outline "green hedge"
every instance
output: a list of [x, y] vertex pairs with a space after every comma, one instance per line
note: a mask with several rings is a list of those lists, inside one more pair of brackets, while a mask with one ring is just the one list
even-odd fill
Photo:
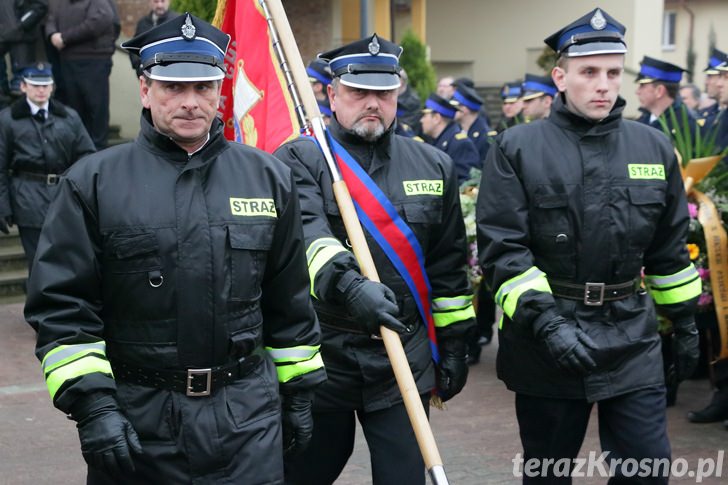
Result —
[[408, 29], [403, 36], [400, 44], [403, 48], [403, 52], [400, 58], [400, 64], [406, 71], [408, 75], [410, 85], [418, 94], [421, 100], [425, 100], [436, 89], [436, 77], [434, 68], [427, 58], [426, 48], [414, 32]]
[[213, 0], [172, 0], [171, 5], [172, 9], [180, 13], [189, 12], [196, 16], [209, 22], [213, 19], [216, 9], [217, 1]]

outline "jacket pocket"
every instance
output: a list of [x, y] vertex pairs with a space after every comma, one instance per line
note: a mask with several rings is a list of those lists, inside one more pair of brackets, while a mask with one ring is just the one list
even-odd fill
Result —
[[433, 200], [405, 203], [401, 206], [404, 214], [404, 219], [417, 238], [423, 250], [427, 252], [428, 245], [432, 227], [442, 223], [442, 200], [438, 198], [437, 200]]
[[538, 267], [550, 277], [572, 278], [576, 275], [575, 258], [576, 250], [575, 235], [569, 218], [568, 201], [568, 194], [542, 194], [535, 197], [534, 208], [531, 212], [531, 221], [532, 243]]
[[230, 283], [230, 302], [247, 302], [260, 298], [262, 280], [265, 272], [267, 253], [271, 248], [273, 240], [273, 235], [275, 227], [273, 223], [259, 223], [255, 224], [235, 225], [228, 226], [228, 240]]
[[229, 331], [229, 341], [230, 347], [228, 353], [231, 359], [234, 360], [251, 354], [254, 349], [262, 345], [262, 314], [259, 299], [246, 305], [244, 310], [238, 315], [231, 315], [228, 325]]
[[108, 237], [106, 245], [106, 263], [110, 272], [118, 274], [148, 272], [161, 269], [161, 259], [159, 253], [159, 245], [156, 236], [153, 232], [137, 232], [133, 233], [113, 233]]
[[666, 188], [664, 185], [654, 186], [636, 186], [628, 187], [629, 205], [629, 220], [630, 228], [629, 232], [630, 246], [639, 250], [639, 252], [643, 252], [651, 243], [657, 223], [665, 206], [665, 194]]

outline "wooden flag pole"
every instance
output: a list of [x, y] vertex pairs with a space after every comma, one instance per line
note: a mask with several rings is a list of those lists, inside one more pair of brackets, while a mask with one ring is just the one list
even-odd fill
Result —
[[[288, 87], [299, 94], [293, 98], [300, 99], [314, 134], [321, 147], [333, 180], [333, 191], [354, 253], [364, 276], [373, 281], [380, 281], [362, 228], [346, 185], [342, 179], [331, 152], [325, 133], [325, 126], [315, 99], [299, 52], [286, 15], [280, 0], [259, 0], [267, 16], [272, 22], [273, 42], [279, 42], [283, 55], [281, 59], [283, 70], [291, 73], [293, 85]], [[382, 326], [380, 330], [388, 356], [391, 362], [398, 385], [422, 455], [433, 484], [440, 485], [448, 484], [439, 452], [399, 336], [396, 332]], [[301, 120], [302, 126], [306, 126], [306, 120]]]

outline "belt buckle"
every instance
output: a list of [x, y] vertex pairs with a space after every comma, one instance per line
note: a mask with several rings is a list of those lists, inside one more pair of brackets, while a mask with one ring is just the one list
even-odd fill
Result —
[[59, 175], [55, 174], [50, 174], [50, 173], [46, 175], [46, 181], [47, 185], [54, 185], [58, 184]]
[[[584, 297], [583, 301], [585, 305], [590, 306], [599, 306], [603, 305], [604, 301], [605, 287], [605, 283], [596, 283], [588, 282], [585, 284]], [[594, 300], [590, 294], [594, 291], [598, 291], [598, 299]]]
[[[187, 369], [187, 376], [186, 395], [190, 397], [198, 397], [209, 396], [211, 392], [211, 378], [212, 368], [208, 368], [204, 369]], [[201, 391], [193, 391], [193, 380], [197, 377], [202, 377], [205, 381], [205, 389]]]

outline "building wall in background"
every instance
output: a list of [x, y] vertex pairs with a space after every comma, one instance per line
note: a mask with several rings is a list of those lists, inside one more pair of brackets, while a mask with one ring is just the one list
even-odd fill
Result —
[[674, 35], [675, 43], [673, 47], [660, 45], [660, 52], [655, 54], [656, 57], [683, 67], [687, 67], [687, 60], [688, 42], [690, 31], [690, 14], [687, 8], [694, 13], [693, 38], [693, 47], [696, 58], [693, 71], [693, 82], [703, 90], [705, 77], [702, 71], [707, 65], [710, 52], [709, 39], [712, 31], [715, 38], [715, 47], [728, 53], [728, 32], [726, 28], [728, 24], [728, 2], [724, 0], [689, 0], [684, 2], [672, 1], [665, 1], [665, 12], [674, 12], [676, 16], [675, 30]]

